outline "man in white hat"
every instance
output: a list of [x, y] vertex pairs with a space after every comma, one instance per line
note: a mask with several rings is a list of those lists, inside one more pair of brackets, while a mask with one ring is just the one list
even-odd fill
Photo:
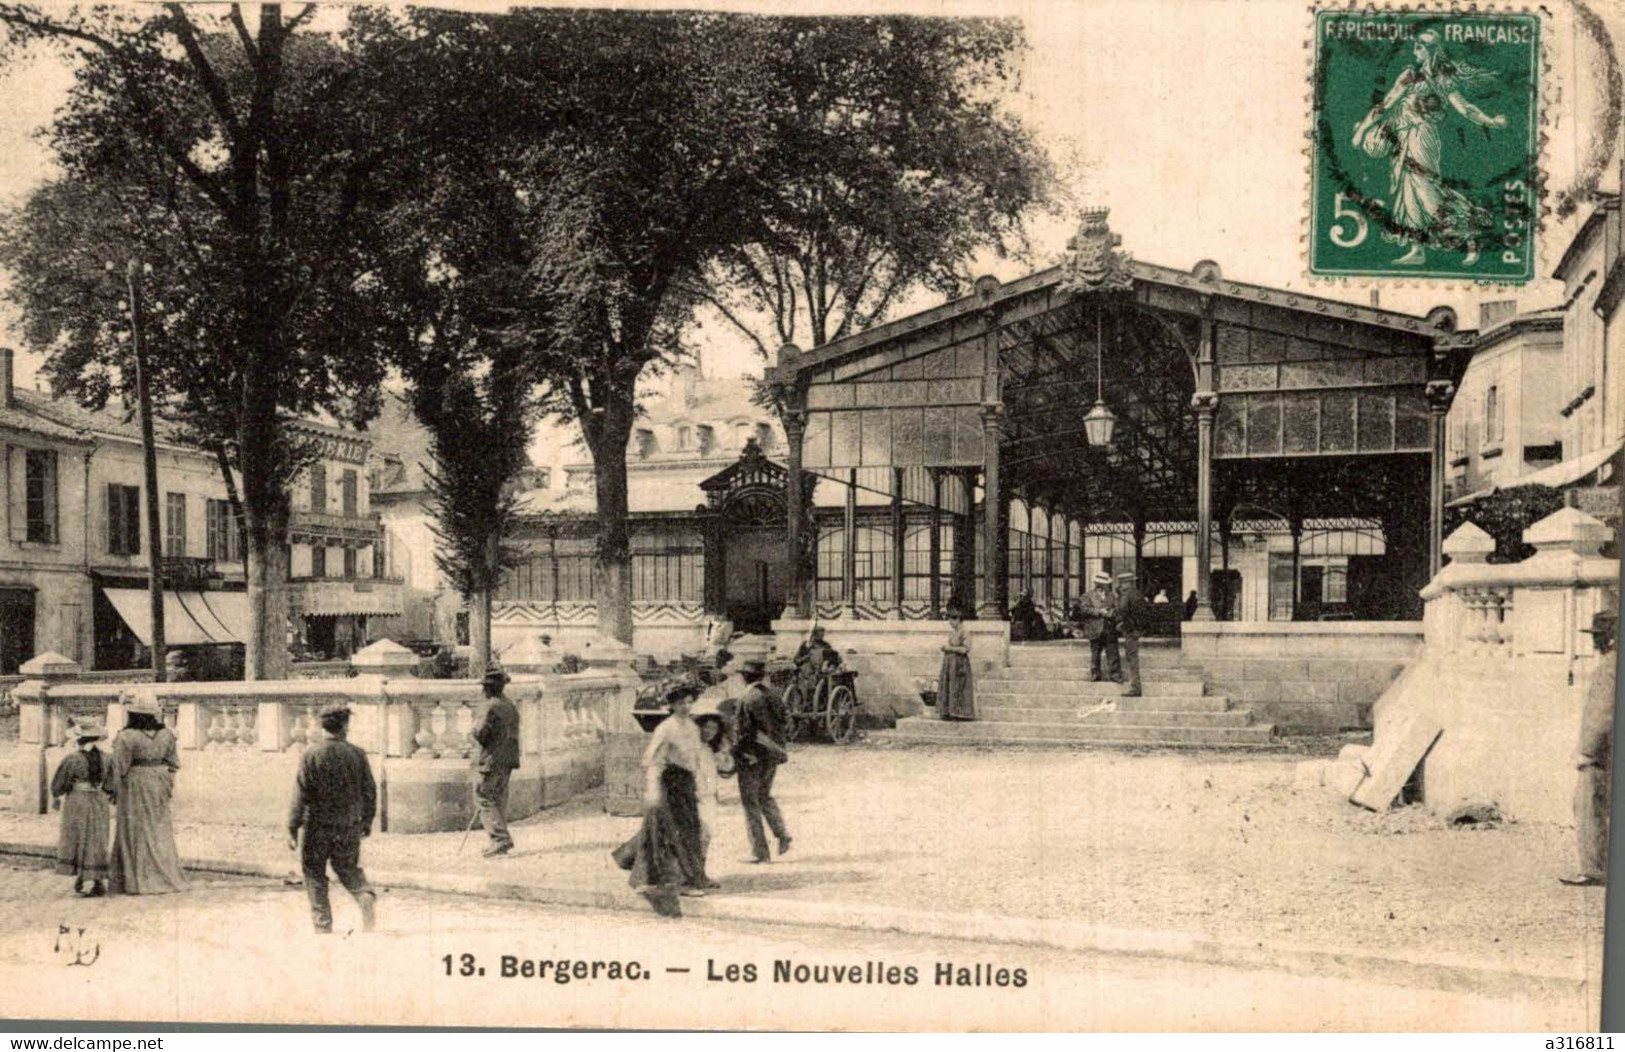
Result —
[[1091, 650], [1091, 681], [1100, 681], [1104, 677], [1113, 681], [1121, 681], [1116, 635], [1117, 599], [1111, 588], [1111, 576], [1101, 571], [1092, 577], [1092, 589], [1081, 598], [1082, 619], [1080, 623], [1083, 636], [1089, 641]]

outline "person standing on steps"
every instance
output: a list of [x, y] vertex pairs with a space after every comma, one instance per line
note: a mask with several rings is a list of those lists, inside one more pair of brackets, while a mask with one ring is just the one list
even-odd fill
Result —
[[1091, 652], [1091, 682], [1099, 682], [1102, 678], [1120, 682], [1119, 658], [1115, 624], [1117, 616], [1116, 598], [1110, 587], [1112, 579], [1108, 573], [1096, 573], [1092, 579], [1093, 588], [1083, 597], [1081, 605], [1082, 617], [1080, 623], [1083, 636], [1089, 641]]
[[501, 669], [492, 665], [483, 676], [482, 685], [487, 704], [470, 737], [481, 747], [474, 766], [482, 778], [476, 790], [479, 817], [491, 841], [482, 854], [486, 859], [502, 855], [512, 850], [514, 842], [507, 825], [507, 808], [512, 772], [520, 766], [519, 730], [520, 718], [517, 708], [504, 696], [504, 688], [511, 680]]
[[741, 800], [754, 863], [770, 862], [768, 843], [761, 827], [764, 819], [778, 841], [779, 856], [786, 854], [793, 842], [771, 792], [777, 768], [788, 759], [786, 727], [787, 720], [782, 701], [764, 686], [765, 664], [759, 660], [748, 660], [741, 664], [740, 672], [747, 688], [739, 707], [739, 740], [735, 751]]
[[948, 615], [950, 634], [941, 649], [943, 656], [939, 673], [937, 706], [940, 720], [976, 720], [973, 678], [968, 634], [964, 630], [962, 612], [953, 608]]
[[1617, 678], [1614, 650], [1617, 615], [1607, 610], [1595, 613], [1589, 631], [1597, 653], [1597, 663], [1584, 703], [1578, 751], [1578, 777], [1574, 801], [1580, 868], [1576, 873], [1558, 878], [1562, 883], [1573, 886], [1596, 886], [1606, 884], [1609, 811], [1611, 800], [1611, 770], [1612, 738]]
[[351, 711], [346, 703], [334, 703], [321, 709], [320, 720], [326, 739], [308, 748], [301, 759], [288, 821], [288, 848], [301, 851], [301, 866], [315, 930], [319, 935], [333, 932], [327, 869], [329, 865], [361, 909], [363, 931], [374, 928], [376, 896], [360, 866], [361, 840], [368, 836], [376, 813], [377, 789], [365, 752], [346, 740]]
[[1120, 574], [1117, 602], [1118, 618], [1118, 630], [1122, 645], [1121, 658], [1122, 681], [1124, 685], [1123, 697], [1140, 697], [1142, 692], [1139, 658], [1139, 641], [1150, 622], [1150, 610], [1138, 588], [1135, 573]]

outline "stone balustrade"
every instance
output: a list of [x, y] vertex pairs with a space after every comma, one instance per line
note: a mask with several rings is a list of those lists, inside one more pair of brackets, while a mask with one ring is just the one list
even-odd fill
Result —
[[[352, 708], [349, 740], [367, 752], [380, 782], [389, 784], [379, 819], [386, 830], [409, 832], [465, 828], [474, 812], [472, 762], [479, 749], [471, 736], [485, 702], [479, 682], [415, 678], [417, 658], [409, 651], [385, 640], [354, 656], [355, 676], [341, 679], [246, 682], [116, 683], [86, 681], [73, 662], [54, 654], [40, 655], [23, 666], [24, 680], [11, 691], [20, 711], [19, 755], [10, 761], [12, 793], [3, 799], [9, 808], [40, 812], [46, 803], [44, 777], [71, 738], [71, 725], [93, 717], [114, 733], [124, 724], [126, 698], [155, 698], [177, 738], [183, 770], [177, 804], [188, 789], [209, 797], [222, 811], [256, 824], [279, 824], [286, 816], [274, 801], [291, 789], [293, 769], [302, 750], [324, 738], [317, 715], [324, 706], [341, 700]], [[605, 719], [612, 703], [631, 707], [632, 676], [596, 669], [575, 675], [519, 675], [505, 691], [521, 715], [521, 765], [511, 783], [512, 817], [521, 817], [603, 783]], [[265, 783], [255, 811], [230, 799], [247, 778]]]
[[1443, 544], [1450, 561], [1420, 593], [1425, 602], [1423, 648], [1401, 677], [1376, 704], [1374, 716], [1377, 745], [1412, 721], [1436, 722], [1443, 731], [1421, 765], [1420, 798], [1431, 808], [1447, 810], [1464, 803], [1495, 803], [1505, 815], [1523, 820], [1570, 822], [1578, 723], [1584, 693], [1599, 660], [1587, 631], [1595, 611], [1617, 609], [1620, 563], [1599, 554], [1613, 533], [1597, 519], [1567, 507], [1527, 528], [1523, 537], [1537, 552], [1520, 563], [1493, 564], [1486, 561], [1496, 546], [1487, 533], [1469, 522], [1458, 529]]

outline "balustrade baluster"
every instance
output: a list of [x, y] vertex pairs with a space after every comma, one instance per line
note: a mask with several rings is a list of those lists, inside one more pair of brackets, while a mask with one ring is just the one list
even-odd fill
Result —
[[435, 733], [431, 754], [435, 758], [439, 758], [454, 748], [454, 736], [453, 717], [442, 701], [436, 701], [430, 716], [430, 725]]
[[238, 738], [239, 745], [245, 748], [252, 748], [257, 742], [257, 727], [258, 705], [251, 703], [239, 707]]
[[415, 747], [410, 755], [414, 758], [428, 758], [433, 756], [436, 739], [431, 723], [432, 707], [425, 703], [413, 703], [408, 706], [412, 719], [413, 730], [412, 741]]

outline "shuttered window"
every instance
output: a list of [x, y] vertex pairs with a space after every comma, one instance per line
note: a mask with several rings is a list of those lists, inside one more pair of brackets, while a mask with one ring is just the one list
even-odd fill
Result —
[[182, 557], [187, 556], [186, 495], [182, 493], [167, 493], [166, 501], [165, 555], [173, 557]]
[[123, 555], [140, 554], [140, 491], [138, 487], [115, 484], [108, 484], [107, 491], [108, 550], [110, 554]]
[[55, 451], [30, 449], [25, 452], [26, 537], [29, 542], [54, 544], [59, 542], [58, 514], [58, 486], [57, 455]]
[[325, 512], [327, 505], [327, 481], [326, 466], [320, 463], [312, 464], [309, 472], [310, 490], [310, 510], [314, 512]]

